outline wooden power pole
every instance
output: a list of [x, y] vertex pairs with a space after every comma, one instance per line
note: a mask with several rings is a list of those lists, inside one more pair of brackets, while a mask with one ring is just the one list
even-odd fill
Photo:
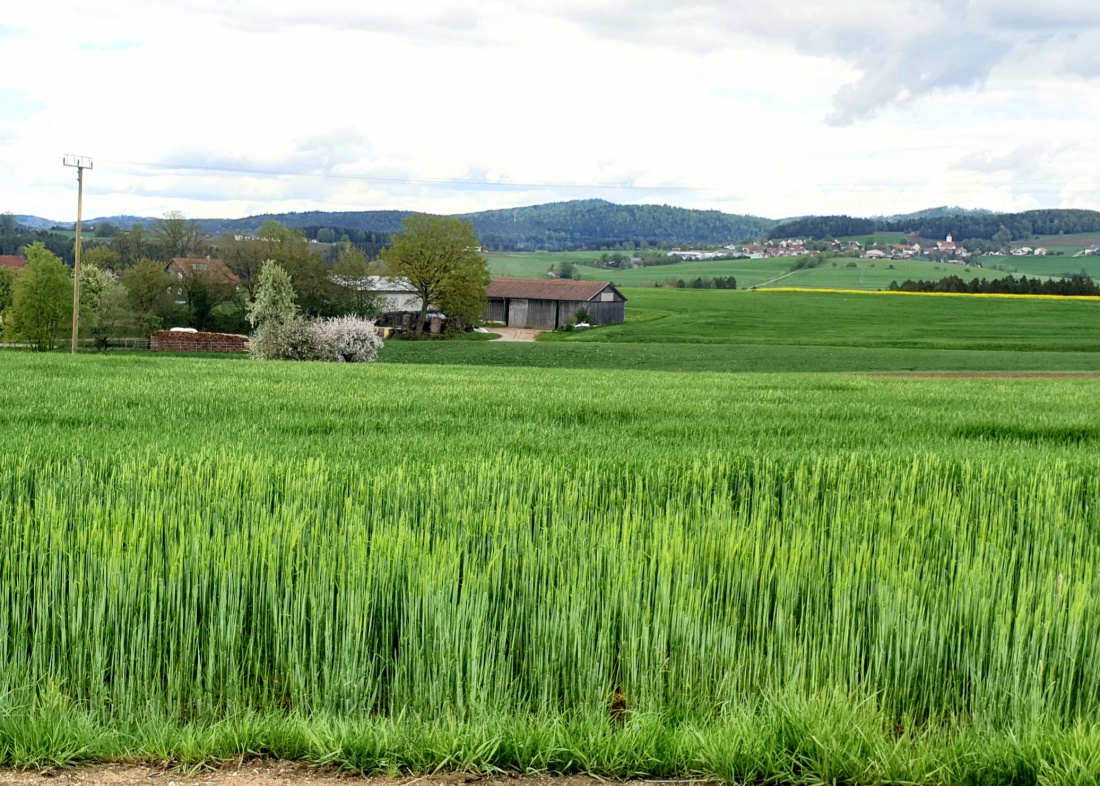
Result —
[[71, 352], [75, 353], [77, 349], [79, 326], [79, 316], [81, 244], [82, 215], [83, 169], [93, 169], [92, 158], [84, 156], [65, 155], [63, 161], [65, 166], [78, 168], [78, 211], [75, 232], [73, 285], [73, 303]]

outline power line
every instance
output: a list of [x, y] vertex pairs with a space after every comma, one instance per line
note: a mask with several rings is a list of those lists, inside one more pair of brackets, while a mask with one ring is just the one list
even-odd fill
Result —
[[101, 159], [101, 162], [169, 170], [179, 170], [270, 177], [297, 177], [418, 184], [455, 185], [470, 185], [494, 187], [530, 188], [612, 189], [652, 191], [657, 190], [700, 191], [718, 190], [716, 186], [683, 186], [667, 185], [645, 186], [634, 184], [610, 183], [493, 181], [457, 178], [434, 178], [367, 175], [350, 175], [320, 172], [295, 172], [203, 165], [157, 163], [151, 162], [114, 161]]
[[[673, 191], [682, 192], [727, 192], [738, 187], [732, 184], [714, 185], [643, 185], [632, 183], [555, 182], [547, 181], [493, 181], [468, 178], [439, 178], [379, 175], [357, 175], [326, 172], [299, 172], [226, 166], [109, 160], [99, 159], [104, 163], [170, 171], [178, 174], [211, 172], [229, 175], [285, 178], [289, 177], [371, 182], [452, 186], [475, 186], [484, 188], [613, 190], [651, 192]], [[810, 188], [823, 190], [855, 193], [879, 190], [885, 188], [904, 189], [932, 188], [937, 191], [949, 193], [981, 193], [990, 189], [1007, 188], [1045, 193], [1062, 192], [1069, 183], [1039, 182], [1019, 182], [934, 185], [926, 181], [887, 181], [855, 183], [801, 181], [793, 186], [786, 183], [779, 187], [766, 183], [752, 183], [741, 187], [745, 196], [760, 193], [797, 195]]]

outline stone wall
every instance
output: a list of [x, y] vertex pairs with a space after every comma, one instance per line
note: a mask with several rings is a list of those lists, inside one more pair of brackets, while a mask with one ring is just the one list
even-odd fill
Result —
[[193, 352], [248, 352], [250, 345], [249, 336], [234, 334], [202, 332], [193, 333], [162, 330], [153, 334], [150, 340], [150, 348], [154, 351]]

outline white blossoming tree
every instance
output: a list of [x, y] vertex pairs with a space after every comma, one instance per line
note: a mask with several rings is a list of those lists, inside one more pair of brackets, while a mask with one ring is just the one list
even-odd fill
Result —
[[261, 267], [255, 299], [249, 309], [248, 317], [255, 330], [252, 340], [252, 353], [255, 358], [273, 360], [312, 360], [336, 362], [373, 362], [383, 344], [373, 321], [353, 316], [346, 316], [315, 320], [308, 320], [300, 315], [289, 275], [282, 267], [269, 259]]

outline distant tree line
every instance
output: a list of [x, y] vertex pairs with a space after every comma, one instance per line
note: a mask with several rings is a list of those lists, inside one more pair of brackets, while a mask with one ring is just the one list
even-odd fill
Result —
[[882, 219], [863, 219], [846, 216], [817, 216], [803, 218], [778, 225], [768, 233], [769, 239], [804, 238], [818, 239], [858, 236], [879, 233], [894, 232], [928, 238], [943, 238], [950, 234], [959, 242], [980, 240], [1002, 245], [1040, 235], [1074, 234], [1100, 232], [1100, 211], [1053, 209], [1028, 211], [1020, 213], [978, 214], [932, 216], [894, 221]]
[[775, 240], [794, 238], [806, 238], [815, 240], [873, 234], [878, 226], [873, 219], [854, 218], [846, 215], [838, 216], [811, 216], [783, 223], [773, 228], [767, 235], [768, 239]]
[[370, 259], [378, 259], [381, 255], [382, 251], [391, 246], [391, 233], [352, 229], [336, 226], [309, 226], [302, 229], [304, 236], [310, 240], [315, 240], [320, 243], [329, 244], [353, 245], [361, 251]]
[[720, 277], [708, 278], [698, 277], [692, 280], [678, 279], [668, 279], [663, 284], [657, 284], [654, 286], [669, 288], [716, 289], [728, 289], [733, 290], [737, 289], [737, 283], [736, 278], [732, 276]]
[[74, 252], [75, 240], [46, 230], [32, 230], [20, 225], [11, 214], [2, 214], [0, 218], [0, 255], [21, 255], [25, 247], [38, 243], [67, 264], [72, 265]]
[[976, 278], [966, 282], [955, 274], [936, 281], [906, 280], [900, 284], [894, 280], [888, 287], [891, 291], [946, 293], [1081, 296], [1100, 296], [1100, 287], [1088, 275], [1076, 274], [1062, 279], [1041, 280], [1036, 278], [1006, 276], [1005, 278], [989, 279]]

